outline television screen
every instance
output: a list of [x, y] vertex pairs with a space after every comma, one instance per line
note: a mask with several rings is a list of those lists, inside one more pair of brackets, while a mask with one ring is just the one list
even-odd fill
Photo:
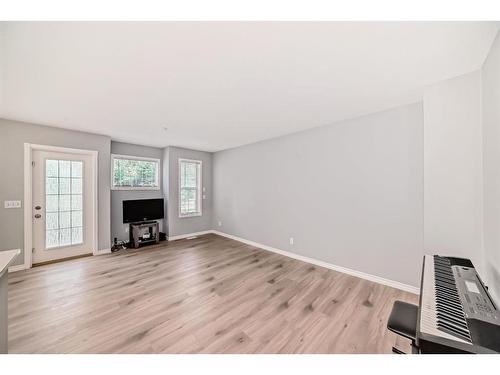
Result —
[[152, 220], [156, 220], [164, 218], [164, 199], [142, 199], [140, 200], [127, 200], [123, 201], [123, 222], [128, 223], [139, 222]]

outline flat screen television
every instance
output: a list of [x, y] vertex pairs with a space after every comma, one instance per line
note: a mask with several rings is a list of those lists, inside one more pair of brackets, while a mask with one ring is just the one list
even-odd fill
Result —
[[123, 223], [130, 223], [163, 219], [164, 217], [164, 199], [142, 199], [138, 200], [123, 200]]

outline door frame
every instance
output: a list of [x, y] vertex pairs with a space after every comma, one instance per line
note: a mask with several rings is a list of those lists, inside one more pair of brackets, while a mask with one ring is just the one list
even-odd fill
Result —
[[24, 268], [28, 269], [32, 267], [33, 232], [33, 214], [32, 180], [33, 170], [32, 165], [33, 159], [32, 155], [34, 150], [41, 151], [49, 151], [73, 154], [86, 155], [90, 155], [93, 173], [91, 174], [93, 190], [91, 196], [93, 203], [92, 205], [93, 209], [91, 214], [93, 218], [93, 236], [91, 240], [91, 244], [94, 255], [98, 254], [98, 162], [98, 151], [92, 150], [68, 148], [55, 146], [26, 143], [24, 143]]

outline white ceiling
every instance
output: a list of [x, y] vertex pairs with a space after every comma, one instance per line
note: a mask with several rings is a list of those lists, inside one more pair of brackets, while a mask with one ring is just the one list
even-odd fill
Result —
[[499, 23], [477, 22], [390, 23], [348, 22], [307, 23], [253, 22], [159, 22], [47, 23], [22, 22], [0, 24], [0, 117], [109, 135], [116, 140], [161, 147], [172, 145], [210, 151], [221, 150], [310, 128], [420, 100], [424, 85], [480, 69], [499, 27]]

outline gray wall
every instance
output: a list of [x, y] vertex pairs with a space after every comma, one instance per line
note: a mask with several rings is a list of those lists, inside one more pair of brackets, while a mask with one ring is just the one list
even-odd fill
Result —
[[[220, 152], [214, 153], [214, 229], [270, 246], [415, 286], [419, 285], [419, 277], [423, 251], [423, 115], [422, 104], [418, 103], [344, 122]], [[294, 237], [294, 245], [289, 244], [289, 237]]]
[[482, 69], [482, 111], [483, 133], [483, 158], [484, 180], [484, 262], [486, 273], [486, 280], [490, 287], [490, 290], [496, 301], [500, 305], [500, 32], [494, 42]]
[[[168, 189], [166, 192], [168, 199], [167, 203], [168, 217], [168, 234], [170, 237], [212, 229], [212, 153], [192, 150], [176, 147], [167, 147], [164, 152], [164, 159], [168, 166], [169, 171], [166, 171], [166, 181], [168, 181]], [[193, 159], [202, 161], [202, 184], [205, 189], [203, 193], [206, 197], [202, 201], [202, 216], [194, 217], [179, 218], [178, 209], [179, 190], [178, 169], [178, 162], [179, 158]]]
[[17, 259], [15, 264], [22, 264], [24, 260], [23, 246], [24, 247], [23, 209], [5, 209], [3, 204], [4, 200], [24, 200], [24, 171], [24, 143], [30, 143], [91, 150], [98, 150], [98, 178], [99, 182], [98, 191], [98, 243], [99, 249], [110, 249], [110, 137], [26, 123], [0, 119], [0, 169], [2, 176], [0, 191], [0, 229], [0, 249], [4, 250], [20, 248], [23, 252]]
[[471, 73], [440, 82], [429, 87], [424, 94], [424, 247], [427, 253], [458, 256], [471, 259], [480, 274], [484, 274], [483, 259], [483, 193], [481, 108], [481, 78], [479, 70]]
[[[140, 199], [146, 199], [163, 198], [162, 175], [162, 163], [163, 149], [111, 141], [111, 154], [118, 154], [143, 157], [148, 157], [160, 159], [160, 190], [111, 190], [111, 233], [112, 241], [115, 236], [119, 240], [129, 240], [128, 224], [123, 224], [123, 217], [122, 204], [123, 200]], [[164, 229], [163, 219], [160, 222], [160, 230]]]

